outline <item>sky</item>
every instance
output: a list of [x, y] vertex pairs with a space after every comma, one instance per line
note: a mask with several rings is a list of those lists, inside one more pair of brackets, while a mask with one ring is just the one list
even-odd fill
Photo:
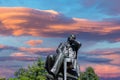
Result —
[[68, 36], [71, 34], [75, 34], [77, 37], [77, 41], [81, 42], [82, 46], [79, 51], [78, 56], [78, 63], [80, 66], [81, 71], [84, 71], [86, 67], [91, 66], [92, 66], [101, 79], [102, 80], [119, 80], [120, 78], [120, 35], [120, 11], [119, 6], [120, 0], [28, 0], [0, 0], [0, 77], [13, 77], [14, 72], [20, 68], [21, 67], [27, 67], [27, 65], [30, 65], [36, 61], [39, 56], [40, 56], [45, 60], [46, 56], [50, 54], [55, 54], [55, 51], [60, 43], [66, 41]]

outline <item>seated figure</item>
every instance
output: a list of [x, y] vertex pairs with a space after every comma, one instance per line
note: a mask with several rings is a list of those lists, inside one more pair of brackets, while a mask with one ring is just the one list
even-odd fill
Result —
[[79, 72], [76, 72], [79, 70], [76, 70], [77, 62], [77, 55], [78, 51], [81, 46], [81, 43], [77, 41], [76, 40], [76, 36], [72, 34], [72, 35], [69, 36], [66, 42], [60, 44], [57, 49], [56, 52], [57, 54], [52, 55], [48, 55], [46, 61], [45, 67], [48, 73], [52, 75], [53, 75], [54, 80], [57, 80], [58, 76], [58, 74], [61, 72], [64, 76], [64, 69], [63, 65], [64, 65], [63, 63], [65, 58], [70, 58], [71, 61], [68, 63], [67, 64], [67, 72], [73, 75], [78, 77], [79, 76]]

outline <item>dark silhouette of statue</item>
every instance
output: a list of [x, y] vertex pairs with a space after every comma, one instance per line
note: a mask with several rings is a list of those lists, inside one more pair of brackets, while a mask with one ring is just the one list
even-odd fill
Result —
[[64, 63], [63, 65], [65, 58], [70, 58], [70, 62], [67, 63], [67, 73], [69, 73], [74, 76], [78, 77], [79, 75], [78, 69], [76, 69], [77, 67], [77, 57], [78, 51], [81, 46], [81, 43], [77, 41], [76, 40], [76, 36], [72, 34], [72, 35], [69, 36], [66, 42], [60, 44], [57, 49], [56, 52], [57, 54], [52, 55], [48, 55], [46, 61], [45, 67], [48, 73], [52, 75], [53, 75], [53, 79], [51, 80], [57, 80], [58, 78], [59, 73], [62, 73], [64, 76], [64, 65], [63, 67]]

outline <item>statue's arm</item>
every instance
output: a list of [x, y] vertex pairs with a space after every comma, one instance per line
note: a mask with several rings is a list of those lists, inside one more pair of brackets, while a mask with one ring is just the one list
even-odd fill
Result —
[[64, 45], [65, 44], [61, 43], [60, 44], [57, 49], [56, 52], [59, 53], [63, 53]]
[[77, 41], [76, 41], [74, 43], [75, 47], [74, 45], [76, 53], [76, 60], [77, 58], [79, 48], [83, 45], [79, 42]]
[[79, 41], [75, 41], [75, 42], [76, 51], [80, 50], [79, 49], [82, 45]]

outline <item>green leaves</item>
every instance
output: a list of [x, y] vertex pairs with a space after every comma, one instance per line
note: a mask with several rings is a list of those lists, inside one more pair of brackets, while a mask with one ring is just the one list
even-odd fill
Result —
[[35, 62], [32, 66], [28, 66], [28, 68], [27, 69], [23, 68], [21, 68], [17, 71], [16, 71], [14, 75], [15, 75], [16, 78], [11, 78], [8, 80], [45, 80], [46, 79], [45, 76], [46, 72], [44, 66], [44, 62], [39, 58], [36, 63]]
[[95, 73], [93, 68], [92, 67], [88, 67], [85, 72], [81, 72], [80, 75], [81, 73], [80, 78], [80, 80], [99, 80], [99, 78], [96, 73]]

